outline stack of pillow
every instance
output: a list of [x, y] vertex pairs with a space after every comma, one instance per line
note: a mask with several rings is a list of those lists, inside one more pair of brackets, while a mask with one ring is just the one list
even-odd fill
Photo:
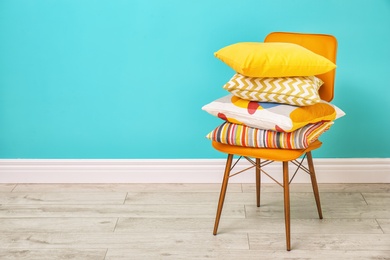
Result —
[[318, 90], [324, 82], [312, 75], [319, 75], [335, 69], [336, 65], [327, 59], [297, 44], [273, 42], [268, 43], [252, 42], [241, 42], [223, 48], [216, 52], [215, 56], [236, 71], [235, 75], [222, 87], [231, 93], [206, 105], [202, 109], [213, 115], [223, 119], [224, 123], [208, 134], [207, 138], [217, 142], [232, 145], [261, 148], [305, 149], [332, 125], [334, 120], [346, 114], [334, 105], [322, 100], [319, 95]]

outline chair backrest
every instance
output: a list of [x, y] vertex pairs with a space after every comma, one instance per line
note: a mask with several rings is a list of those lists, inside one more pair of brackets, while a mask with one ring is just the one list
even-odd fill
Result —
[[[264, 42], [283, 42], [294, 43], [302, 46], [328, 59], [336, 64], [337, 45], [337, 41], [335, 37], [331, 35], [319, 34], [293, 33], [287, 32], [273, 32], [266, 36]], [[319, 90], [319, 94], [322, 99], [329, 102], [333, 99], [334, 95], [335, 70], [316, 76], [321, 79], [324, 83]]]

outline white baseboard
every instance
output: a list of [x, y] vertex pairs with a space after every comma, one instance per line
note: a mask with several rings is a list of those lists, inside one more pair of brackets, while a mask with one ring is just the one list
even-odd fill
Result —
[[[42, 159], [0, 159], [0, 183], [221, 183], [225, 164], [225, 159], [116, 159], [110, 160], [90, 159], [73, 160], [63, 159], [58, 160]], [[390, 158], [319, 159], [314, 160], [318, 183], [390, 183]], [[254, 169], [230, 178], [230, 182], [239, 183], [254, 183]], [[276, 180], [281, 180], [281, 163], [273, 163], [265, 168]], [[310, 183], [309, 175], [300, 170], [295, 178], [293, 183]], [[243, 160], [236, 167], [238, 171], [251, 165]], [[272, 183], [268, 177], [263, 175], [263, 183]], [[294, 173], [293, 166], [289, 172]]]

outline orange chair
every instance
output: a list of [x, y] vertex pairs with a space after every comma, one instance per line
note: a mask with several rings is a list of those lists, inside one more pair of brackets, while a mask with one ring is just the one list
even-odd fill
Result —
[[[311, 151], [319, 148], [322, 144], [318, 139], [307, 148], [302, 150], [275, 149], [263, 148], [251, 148], [224, 144], [213, 141], [212, 146], [219, 151], [228, 154], [218, 205], [213, 234], [216, 236], [220, 219], [224, 201], [229, 178], [239, 173], [231, 174], [233, 169], [232, 164], [233, 156], [236, 155], [246, 158], [253, 165], [256, 169], [256, 191], [257, 207], [260, 207], [260, 195], [261, 175], [262, 167], [274, 161], [282, 162], [283, 168], [283, 184], [278, 183], [283, 187], [284, 193], [284, 207], [287, 251], [291, 251], [290, 226], [290, 204], [289, 185], [292, 181], [289, 176], [288, 163], [291, 162], [297, 166], [297, 171], [299, 168], [309, 173], [319, 216], [322, 220], [322, 213], [318, 188], [312, 157]], [[286, 42], [298, 44], [316, 53], [325, 57], [336, 64], [337, 40], [332, 35], [314, 34], [290, 33], [282, 32], [275, 32], [270, 34], [265, 38], [265, 42]], [[316, 75], [324, 82], [319, 91], [321, 99], [329, 102], [333, 99], [334, 91], [334, 87], [335, 69], [322, 75]], [[298, 163], [297, 159], [302, 156], [307, 159], [308, 169], [302, 165], [302, 161]], [[250, 159], [255, 157], [255, 160]]]

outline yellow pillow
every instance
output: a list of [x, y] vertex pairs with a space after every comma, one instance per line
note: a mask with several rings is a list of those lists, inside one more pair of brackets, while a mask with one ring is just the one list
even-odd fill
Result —
[[300, 76], [308, 76], [322, 74], [336, 68], [335, 64], [324, 57], [313, 52], [299, 45], [291, 43], [273, 42], [261, 43], [263, 42], [241, 42], [224, 47], [213, 54], [237, 72], [246, 76], [253, 77], [277, 77]]
[[306, 106], [315, 104], [321, 101], [318, 90], [323, 83], [322, 80], [314, 76], [284, 77], [248, 77], [237, 73], [222, 87], [227, 91], [240, 98], [252, 101], [269, 102], [283, 103], [298, 106]]

